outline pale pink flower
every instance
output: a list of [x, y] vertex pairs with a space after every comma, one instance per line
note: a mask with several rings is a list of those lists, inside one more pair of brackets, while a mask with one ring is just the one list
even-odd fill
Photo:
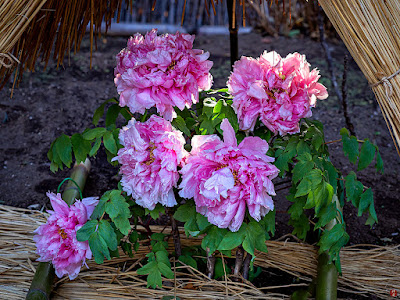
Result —
[[117, 55], [117, 65], [114, 72], [117, 89], [120, 96], [120, 106], [128, 106], [132, 113], [138, 112], [143, 114], [146, 109], [156, 106], [158, 113], [169, 121], [177, 116], [174, 110], [175, 106], [182, 110], [186, 107], [190, 108], [193, 103], [198, 102], [198, 92], [202, 90], [210, 90], [212, 83], [212, 77], [209, 71], [213, 63], [208, 60], [209, 53], [193, 48], [194, 35], [176, 33], [157, 36], [157, 30], [153, 29], [144, 36], [136, 34], [129, 39], [127, 47]]
[[185, 164], [181, 170], [182, 178], [179, 195], [184, 198], [194, 198], [198, 212], [206, 216], [209, 222], [221, 228], [228, 228], [232, 231], [237, 231], [241, 226], [247, 208], [251, 217], [258, 221], [269, 211], [274, 209], [274, 205], [271, 195], [275, 195], [274, 186], [271, 180], [277, 176], [280, 171], [272, 164], [274, 158], [267, 156], [268, 146], [267, 142], [258, 137], [246, 137], [238, 146], [234, 130], [226, 118], [220, 123], [223, 131], [223, 141], [216, 135], [197, 135], [192, 138], [192, 151], [186, 159]]
[[121, 165], [120, 172], [122, 175], [121, 183], [124, 191], [133, 196], [137, 204], [150, 210], [154, 209], [156, 204], [160, 203], [165, 206], [171, 207], [177, 204], [172, 187], [176, 187], [179, 178], [178, 167], [184, 157], [188, 154], [184, 149], [185, 140], [181, 132], [172, 127], [171, 123], [156, 115], [152, 115], [146, 122], [142, 123], [132, 119], [127, 126], [122, 128], [119, 135], [120, 144], [125, 146], [118, 151], [118, 155], [112, 160], [118, 160]]
[[80, 271], [81, 267], [86, 264], [86, 259], [92, 259], [92, 254], [87, 241], [83, 242], [77, 241], [76, 233], [89, 219], [99, 200], [95, 197], [91, 197], [78, 200], [70, 207], [62, 200], [61, 195], [48, 192], [47, 195], [49, 198], [54, 211], [48, 211], [50, 215], [46, 223], [35, 230], [34, 240], [37, 248], [36, 253], [40, 256], [37, 261], [44, 262], [52, 262], [56, 275], [60, 278], [67, 274], [71, 280], [75, 279]]
[[328, 94], [325, 87], [321, 84], [317, 82], [320, 76], [317, 68], [310, 72], [309, 65], [304, 56], [298, 53], [290, 54], [285, 58], [281, 58], [279, 54], [273, 51], [271, 52], [264, 52], [257, 60], [245, 57], [243, 57], [235, 63], [233, 71], [227, 83], [230, 92], [233, 96], [233, 106], [238, 116], [240, 130], [253, 130], [256, 122], [260, 118], [264, 125], [274, 133], [278, 133], [282, 135], [298, 133], [300, 129], [299, 124], [301, 118], [307, 118], [312, 115], [311, 108], [315, 106], [317, 99], [323, 99], [327, 98]]

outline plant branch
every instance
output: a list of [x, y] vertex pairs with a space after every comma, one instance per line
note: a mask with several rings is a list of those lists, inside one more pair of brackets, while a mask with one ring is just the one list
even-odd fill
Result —
[[175, 253], [176, 257], [180, 257], [182, 254], [182, 250], [180, 238], [179, 230], [175, 219], [174, 219], [172, 210], [168, 210], [169, 215], [171, 223], [172, 233], [174, 243]]
[[249, 279], [249, 272], [251, 260], [251, 254], [247, 253], [247, 254], [244, 261], [243, 268], [243, 278], [247, 280]]
[[210, 256], [210, 249], [208, 248], [206, 249], [207, 261], [207, 277], [211, 279], [214, 277], [215, 265], [215, 257], [211, 254]]
[[347, 80], [348, 60], [348, 57], [349, 56], [345, 55], [344, 60], [344, 67], [342, 81], [342, 104], [343, 112], [347, 129], [349, 130], [351, 135], [356, 136], [355, 132], [353, 123], [352, 123], [348, 114], [347, 105], [347, 90], [346, 86]]
[[242, 246], [238, 246], [240, 247], [237, 247], [235, 256], [236, 256], [235, 260], [234, 273], [235, 276], [234, 281], [238, 281], [240, 274], [241, 269], [242, 269], [244, 254], [244, 250]]

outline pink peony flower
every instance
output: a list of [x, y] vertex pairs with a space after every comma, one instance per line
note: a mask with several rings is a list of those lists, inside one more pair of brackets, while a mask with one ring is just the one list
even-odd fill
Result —
[[124, 190], [135, 198], [137, 204], [150, 210], [153, 210], [156, 204], [160, 203], [165, 206], [171, 207], [177, 204], [172, 187], [176, 187], [179, 177], [177, 168], [187, 153], [184, 149], [185, 140], [183, 137], [182, 132], [175, 130], [169, 122], [162, 118], [153, 114], [145, 123], [137, 122], [134, 118], [120, 131], [119, 138], [120, 142], [124, 147], [118, 151], [118, 155], [112, 160], [118, 160], [121, 165], [120, 171], [122, 175], [121, 183]]
[[310, 72], [309, 65], [304, 56], [298, 53], [290, 54], [285, 58], [281, 58], [279, 54], [274, 52], [265, 52], [256, 60], [251, 58], [243, 57], [235, 63], [233, 71], [227, 83], [230, 92], [233, 96], [233, 107], [238, 115], [240, 130], [253, 130], [258, 118], [273, 132], [283, 135], [288, 134], [293, 134], [299, 132], [299, 123], [301, 118], [306, 118], [312, 116], [311, 107], [315, 106], [317, 99], [324, 99], [328, 97], [327, 89], [321, 84], [317, 82], [320, 76], [319, 71], [315, 69]]
[[69, 207], [62, 199], [60, 193], [56, 194], [48, 192], [47, 195], [50, 199], [54, 211], [48, 211], [50, 215], [46, 223], [35, 230], [36, 235], [33, 238], [37, 248], [36, 253], [40, 256], [37, 261], [44, 262], [52, 262], [55, 269], [56, 275], [60, 278], [67, 274], [71, 280], [75, 279], [80, 271], [81, 267], [86, 264], [85, 260], [93, 257], [87, 241], [83, 242], [77, 241], [76, 233], [89, 219], [98, 201], [97, 197], [91, 197], [78, 200]]
[[175, 105], [181, 110], [197, 102], [199, 90], [207, 90], [211, 88], [212, 82], [212, 77], [209, 71], [213, 63], [208, 60], [209, 53], [193, 48], [194, 35], [180, 33], [157, 36], [157, 30], [153, 29], [144, 36], [136, 34], [129, 39], [127, 47], [117, 55], [117, 65], [114, 72], [117, 89], [120, 96], [120, 106], [128, 106], [132, 113], [138, 112], [143, 114], [146, 109], [156, 106], [158, 112], [169, 121], [177, 116], [174, 110]]
[[234, 130], [228, 120], [224, 119], [221, 124], [224, 142], [216, 135], [193, 136], [192, 141], [192, 150], [181, 171], [182, 177], [179, 195], [184, 198], [194, 198], [198, 212], [206, 216], [209, 222], [221, 228], [228, 228], [232, 231], [238, 231], [245, 217], [246, 206], [252, 218], [258, 221], [275, 207], [270, 195], [275, 195], [274, 186], [271, 180], [277, 176], [280, 171], [272, 163], [274, 158], [267, 156], [268, 146], [267, 142], [258, 137], [246, 137], [238, 146]]

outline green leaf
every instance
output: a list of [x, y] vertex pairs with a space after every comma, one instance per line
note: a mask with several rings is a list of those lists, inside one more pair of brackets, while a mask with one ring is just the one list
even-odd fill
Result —
[[350, 138], [348, 130], [346, 128], [342, 128], [340, 132], [340, 133], [342, 137], [343, 149], [344, 154], [350, 159], [348, 160], [354, 164], [355, 164], [359, 155], [359, 145], [356, 137], [352, 136]]
[[317, 169], [313, 169], [303, 178], [297, 188], [297, 193], [296, 191], [295, 197], [298, 197], [306, 195], [311, 191], [317, 187], [318, 185], [322, 180], [322, 175], [321, 171]]
[[104, 262], [104, 255], [109, 261], [111, 258], [110, 253], [108, 249], [106, 241], [103, 238], [99, 233], [100, 232], [95, 232], [90, 236], [89, 241], [89, 246], [93, 254], [96, 263], [100, 264]]
[[209, 223], [207, 218], [199, 213], [196, 213], [196, 222], [198, 227], [201, 232], [210, 226], [211, 226], [211, 223]]
[[193, 202], [191, 201], [189, 201], [184, 204], [179, 206], [175, 213], [173, 217], [177, 220], [181, 222], [185, 222], [194, 217], [195, 213], [196, 213], [196, 209]]
[[220, 113], [222, 108], [224, 105], [224, 99], [223, 101], [222, 99], [218, 101], [216, 105], [215, 105], [213, 109], [213, 113], [216, 114]]
[[[325, 230], [322, 235], [318, 244], [320, 246], [319, 253], [321, 253], [328, 250], [330, 255], [334, 257], [336, 256], [334, 252], [332, 250], [336, 251], [340, 249], [340, 247], [345, 245], [347, 243], [348, 239], [348, 235], [345, 231], [344, 224], [337, 223], [331, 230]], [[344, 239], [341, 238], [343, 237]]]
[[187, 126], [185, 121], [182, 117], [178, 115], [172, 122], [172, 125], [176, 128], [183, 132], [185, 135], [190, 136], [191, 134], [191, 133]]
[[96, 138], [95, 143], [94, 143], [92, 148], [89, 153], [89, 154], [91, 157], [95, 155], [99, 149], [101, 144], [101, 139], [102, 141], [101, 137], [97, 137], [99, 138]]
[[91, 216], [91, 219], [100, 219], [101, 217], [105, 211], [105, 204], [109, 199], [111, 192], [112, 191], [106, 191], [102, 196], [99, 201], [94, 210]]
[[378, 172], [379, 170], [382, 174], [384, 173], [384, 169], [383, 162], [381, 155], [378, 149], [377, 147], [377, 149], [376, 163], [375, 167]]
[[296, 147], [296, 151], [299, 157], [300, 156], [306, 154], [306, 153], [311, 155], [311, 152], [310, 147], [304, 140], [300, 140]]
[[168, 267], [165, 263], [161, 262], [158, 262], [158, 267], [162, 275], [163, 275], [167, 278], [172, 279], [174, 278], [174, 274], [170, 267]]
[[337, 184], [339, 175], [337, 171], [331, 162], [327, 160], [323, 160], [323, 167], [328, 173], [328, 179], [330, 184], [333, 188], [334, 191], [338, 190], [337, 189]]
[[295, 220], [299, 220], [302, 215], [303, 215], [304, 209], [303, 209], [305, 205], [306, 201], [306, 197], [302, 197], [300, 198], [296, 198], [295, 197], [294, 202], [290, 207], [288, 211], [288, 212], [291, 216], [291, 219]]
[[108, 109], [106, 114], [106, 118], [105, 123], [106, 127], [110, 126], [114, 124], [114, 125], [116, 124], [116, 120], [121, 110], [121, 107], [118, 105], [120, 104], [112, 104]]
[[292, 219], [291, 217], [288, 223], [288, 224], [293, 226], [294, 227], [294, 231], [293, 229], [292, 234], [297, 236], [297, 237], [301, 239], [305, 239], [307, 234], [307, 233], [310, 229], [309, 221], [307, 217], [303, 212], [298, 219]]
[[71, 136], [71, 141], [73, 149], [76, 162], [77, 163], [84, 162], [89, 153], [91, 149], [91, 143], [83, 138], [81, 134], [75, 134]]
[[168, 253], [165, 249], [164, 251], [157, 251], [155, 254], [157, 262], [161, 262], [168, 266], [170, 269], [171, 267], [170, 262], [168, 257]]
[[[378, 222], [377, 217], [374, 206], [374, 203], [373, 192], [371, 188], [369, 188], [361, 195], [358, 210], [358, 216], [361, 216], [364, 212], [369, 211], [370, 215], [369, 215], [376, 223]], [[369, 222], [370, 226], [371, 221], [371, 219]]]
[[99, 235], [103, 238], [107, 245], [109, 249], [113, 251], [117, 249], [117, 237], [114, 230], [108, 221], [104, 220], [99, 221], [98, 231]]
[[77, 240], [81, 242], [89, 240], [90, 235], [95, 232], [98, 225], [98, 220], [91, 220], [87, 222], [77, 231], [76, 235], [77, 239]]
[[71, 142], [70, 137], [64, 134], [63, 135], [62, 135], [56, 140], [54, 146], [56, 151], [62, 162], [63, 163], [69, 168], [72, 162], [72, 146]]
[[329, 222], [335, 218], [337, 214], [336, 205], [335, 203], [330, 203], [330, 204], [322, 209], [319, 214], [319, 219], [314, 228], [314, 230], [321, 228], [328, 224]]
[[311, 161], [299, 161], [295, 166], [293, 169], [292, 178], [294, 183], [296, 183], [307, 175], [314, 167], [314, 163]]
[[181, 255], [178, 259], [183, 263], [192, 267], [195, 269], [198, 269], [198, 266], [196, 260], [192, 257], [188, 255]]
[[105, 205], [105, 210], [112, 220], [116, 226], [124, 235], [128, 234], [131, 228], [129, 221], [130, 213], [129, 206], [125, 198], [121, 194], [120, 190], [113, 190], [110, 195], [110, 199]]
[[229, 122], [232, 126], [236, 133], [239, 129], [239, 127], [238, 118], [232, 107], [229, 105], [223, 105], [221, 109], [221, 114], [224, 114], [225, 118], [227, 118]]
[[356, 180], [356, 175], [352, 170], [345, 178], [345, 185], [346, 191], [347, 201], [351, 201], [353, 205], [357, 208], [358, 208], [361, 195], [363, 191], [363, 187], [362, 183]]
[[242, 223], [242, 225], [238, 231], [236, 232], [229, 231], [223, 238], [217, 249], [218, 250], [231, 250], [235, 248], [240, 245], [243, 241], [246, 235], [246, 231], [247, 225], [246, 223]]
[[103, 136], [104, 133], [108, 131], [105, 128], [101, 127], [96, 127], [98, 128], [91, 129], [83, 133], [83, 135], [82, 135], [85, 140], [92, 140], [99, 137]]
[[110, 131], [106, 131], [103, 136], [103, 140], [105, 148], [113, 154], [116, 154], [118, 149], [117, 148], [116, 142], [113, 135]]
[[333, 190], [332, 186], [324, 181], [322, 181], [315, 189], [311, 190], [309, 194], [308, 195], [307, 201], [304, 207], [306, 209], [312, 208], [315, 207], [315, 210], [317, 214], [318, 214], [321, 208], [325, 206], [329, 203], [331, 202], [333, 194]]
[[275, 222], [276, 212], [274, 209], [273, 211], [269, 211], [259, 222], [259, 223], [264, 229], [265, 233], [266, 233], [270, 232], [273, 237], [275, 233]]
[[226, 229], [221, 229], [216, 226], [211, 226], [206, 235], [203, 239], [201, 245], [202, 249], [203, 248], [206, 252], [208, 247], [210, 255], [216, 251], [224, 237], [228, 232], [228, 230]]
[[155, 220], [159, 218], [160, 216], [160, 214], [165, 214], [165, 207], [160, 204], [157, 204], [153, 210], [148, 210], [146, 207], [145, 211], [145, 215], [150, 214], [151, 217]]
[[361, 148], [358, 165], [357, 170], [359, 171], [365, 169], [373, 160], [375, 156], [375, 152], [376, 150], [374, 145], [369, 142], [370, 141], [366, 139]]
[[112, 102], [118, 103], [118, 101], [114, 98], [112, 98], [107, 100], [103, 103], [96, 109], [94, 114], [93, 117], [93, 123], [96, 127], [101, 117], [104, 113], [104, 109], [106, 104]]
[[265, 243], [266, 239], [266, 236], [264, 231], [260, 224], [254, 221], [252, 221], [247, 225], [246, 230], [245, 238], [242, 245], [243, 245], [244, 250], [251, 254], [254, 258], [255, 255], [254, 251], [256, 249], [263, 252], [267, 252], [268, 250]]

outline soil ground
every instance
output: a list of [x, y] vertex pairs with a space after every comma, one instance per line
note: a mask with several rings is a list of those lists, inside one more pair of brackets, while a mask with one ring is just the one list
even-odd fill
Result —
[[[84, 40], [80, 52], [65, 59], [64, 66], [57, 69], [55, 63], [50, 63], [44, 72], [42, 64], [38, 64], [36, 73], [24, 73], [23, 80], [10, 100], [11, 83], [0, 92], [0, 203], [20, 207], [49, 208], [49, 202], [45, 194], [49, 190], [55, 192], [62, 179], [68, 176], [67, 170], [53, 174], [49, 168], [50, 164], [46, 155], [52, 141], [62, 133], [70, 135], [91, 126], [93, 112], [103, 101], [117, 95], [113, 80], [113, 69], [115, 65], [115, 55], [126, 46], [127, 37], [108, 37], [98, 40], [98, 49], [93, 54], [93, 68], [89, 68], [90, 49], [88, 40]], [[400, 189], [399, 182], [400, 159], [396, 151], [383, 117], [367, 81], [353, 60], [350, 59], [348, 74], [348, 98], [350, 114], [358, 138], [368, 138], [378, 145], [385, 165], [384, 175], [378, 174], [372, 166], [359, 173], [359, 179], [364, 185], [372, 188], [375, 196], [375, 205], [379, 221], [372, 229], [364, 225], [366, 217], [357, 218], [357, 211], [347, 203], [344, 209], [344, 216], [351, 239], [349, 244], [396, 244], [400, 243], [399, 200]], [[328, 88], [331, 96], [326, 100], [319, 102], [313, 111], [313, 117], [323, 122], [327, 141], [340, 139], [339, 131], [345, 124], [339, 101], [333, 91], [323, 50], [319, 42], [306, 38], [264, 38], [256, 33], [239, 36], [239, 55], [258, 57], [264, 50], [275, 50], [283, 56], [295, 51], [305, 54], [312, 66], [321, 69], [322, 81]], [[196, 36], [195, 47], [209, 51], [214, 65], [211, 71], [214, 77], [214, 88], [224, 87], [230, 72], [229, 43], [229, 36]], [[92, 162], [92, 169], [84, 192], [86, 196], [102, 195], [104, 191], [116, 187], [118, 169], [108, 165], [105, 154], [101, 152]], [[349, 54], [341, 41], [329, 41], [339, 83], [341, 79], [344, 55]], [[340, 142], [329, 145], [334, 164], [346, 175], [354, 168], [343, 155]], [[291, 227], [287, 225], [287, 215], [283, 213], [277, 215], [277, 237], [292, 231]], [[283, 192], [276, 199], [277, 211], [284, 211], [289, 207]]]

